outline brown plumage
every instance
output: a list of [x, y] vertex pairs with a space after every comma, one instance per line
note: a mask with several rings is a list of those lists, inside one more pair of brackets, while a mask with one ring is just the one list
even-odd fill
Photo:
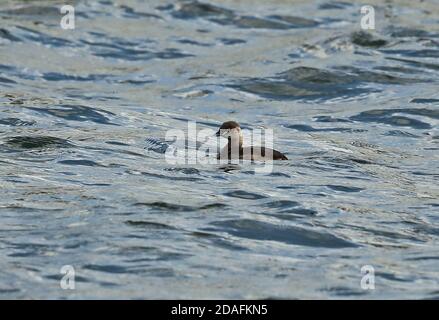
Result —
[[[286, 156], [280, 152], [269, 148], [261, 147], [243, 147], [243, 138], [240, 126], [237, 122], [233, 121], [227, 121], [222, 124], [216, 135], [226, 137], [228, 140], [228, 144], [221, 151], [217, 156], [218, 159], [233, 159], [233, 151], [239, 151], [239, 159], [250, 160], [254, 161], [261, 160], [289, 160]], [[268, 157], [271, 152], [272, 157]]]

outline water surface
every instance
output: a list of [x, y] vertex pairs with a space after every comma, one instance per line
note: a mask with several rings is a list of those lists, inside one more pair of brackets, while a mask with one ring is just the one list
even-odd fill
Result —
[[[9, 1], [0, 3], [0, 270], [0, 298], [72, 299], [87, 298], [365, 298], [376, 299], [413, 298], [420, 299], [439, 298], [439, 156], [439, 94], [439, 7], [437, 1], [409, 1], [367, 2], [375, 7], [377, 28], [373, 33], [360, 30], [360, 2], [320, 1], [208, 1], [76, 1], [76, 30], [61, 30], [59, 4], [55, 1]], [[165, 160], [165, 135], [168, 129], [187, 129], [187, 121], [197, 121], [199, 129], [215, 129], [225, 120], [238, 120], [244, 128], [274, 128], [276, 149], [286, 153], [290, 160], [277, 163], [270, 174], [255, 174], [252, 163], [228, 171], [214, 165], [170, 165]], [[60, 289], [61, 266], [72, 265], [76, 272], [76, 290]], [[361, 290], [361, 266], [374, 266], [376, 290]]]

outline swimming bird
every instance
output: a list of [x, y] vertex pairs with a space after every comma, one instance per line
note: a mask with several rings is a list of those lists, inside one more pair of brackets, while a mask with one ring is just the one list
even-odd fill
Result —
[[263, 160], [261, 161], [270, 160], [289, 160], [286, 156], [279, 151], [259, 146], [243, 147], [243, 135], [239, 124], [234, 121], [228, 121], [223, 123], [216, 134], [216, 136], [221, 136], [228, 139], [228, 143], [217, 156], [217, 159], [239, 159], [256, 161]]

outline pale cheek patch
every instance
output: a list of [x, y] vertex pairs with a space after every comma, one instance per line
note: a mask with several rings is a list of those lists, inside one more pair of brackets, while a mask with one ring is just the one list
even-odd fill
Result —
[[226, 137], [228, 137], [231, 133], [231, 129], [222, 129], [220, 130], [221, 136]]

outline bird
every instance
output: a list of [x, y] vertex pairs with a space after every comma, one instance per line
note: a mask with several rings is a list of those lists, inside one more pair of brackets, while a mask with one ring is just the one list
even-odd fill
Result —
[[225, 121], [220, 127], [216, 135], [218, 137], [223, 137], [228, 139], [228, 143], [217, 155], [217, 159], [224, 160], [238, 159], [255, 161], [288, 160], [288, 158], [281, 152], [269, 148], [258, 146], [243, 147], [243, 135], [239, 124], [235, 121]]

